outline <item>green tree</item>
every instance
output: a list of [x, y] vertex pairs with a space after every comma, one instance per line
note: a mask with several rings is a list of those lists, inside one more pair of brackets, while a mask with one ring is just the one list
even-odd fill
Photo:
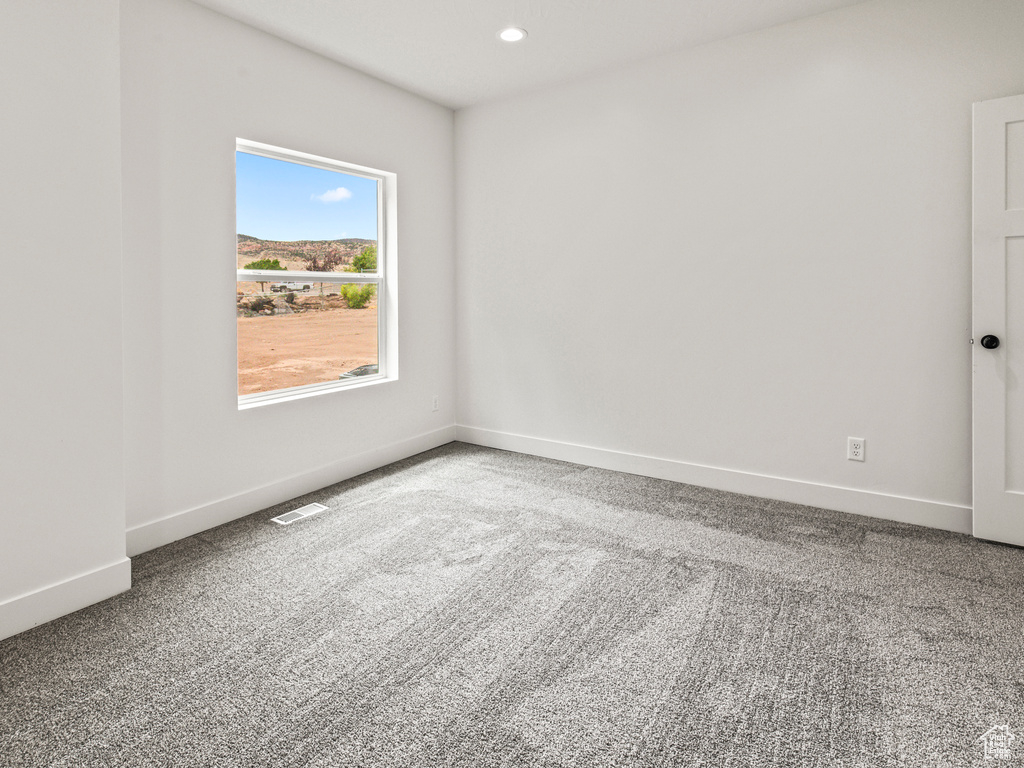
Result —
[[[244, 265], [243, 269], [250, 270], [285, 270], [286, 268], [280, 264], [279, 259], [270, 259], [264, 258]], [[256, 280], [261, 284], [261, 292], [264, 292], [265, 281]]]
[[375, 272], [377, 268], [377, 246], [374, 244], [363, 248], [361, 252], [355, 256], [347, 271], [354, 272]]

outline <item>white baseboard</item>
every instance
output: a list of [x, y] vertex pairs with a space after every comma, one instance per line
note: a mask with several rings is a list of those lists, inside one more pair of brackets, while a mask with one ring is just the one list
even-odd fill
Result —
[[16, 597], [0, 604], [0, 640], [20, 633], [60, 617], [107, 599], [131, 588], [131, 562], [125, 557], [113, 563]]
[[679, 482], [732, 492], [935, 528], [970, 535], [972, 528], [972, 512], [970, 508], [937, 502], [712, 467], [465, 426], [456, 425], [456, 439], [463, 442], [581, 464], [594, 467]]
[[134, 556], [305, 494], [453, 441], [455, 437], [455, 426], [450, 426], [387, 445], [222, 499], [129, 528], [126, 533], [126, 548], [129, 556]]

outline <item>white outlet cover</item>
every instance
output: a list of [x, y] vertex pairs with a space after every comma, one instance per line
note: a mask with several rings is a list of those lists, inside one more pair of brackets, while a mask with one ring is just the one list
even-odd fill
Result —
[[848, 437], [847, 458], [854, 461], [865, 461], [866, 445], [866, 441], [862, 438], [852, 437]]

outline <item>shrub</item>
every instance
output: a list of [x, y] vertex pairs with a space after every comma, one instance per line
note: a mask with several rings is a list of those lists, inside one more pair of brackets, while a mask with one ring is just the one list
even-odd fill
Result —
[[248, 300], [248, 309], [253, 312], [258, 313], [267, 309], [273, 309], [273, 299], [266, 296], [255, 296]]
[[296, 299], [296, 295], [295, 295], [294, 291], [289, 291], [285, 296], [285, 302], [291, 305], [295, 303]]
[[346, 284], [339, 287], [339, 292], [344, 298], [349, 308], [354, 309], [364, 308], [375, 294], [376, 286], [372, 284], [359, 285], [351, 284]]

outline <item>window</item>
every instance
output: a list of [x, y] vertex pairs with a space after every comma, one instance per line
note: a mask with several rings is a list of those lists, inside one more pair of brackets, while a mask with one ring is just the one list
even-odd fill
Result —
[[394, 227], [396, 175], [238, 138], [236, 145], [236, 302], [239, 408], [330, 391], [396, 377], [395, 343], [388, 344], [388, 317], [394, 325], [392, 284], [387, 275], [394, 268], [393, 237], [388, 237], [388, 227]]

